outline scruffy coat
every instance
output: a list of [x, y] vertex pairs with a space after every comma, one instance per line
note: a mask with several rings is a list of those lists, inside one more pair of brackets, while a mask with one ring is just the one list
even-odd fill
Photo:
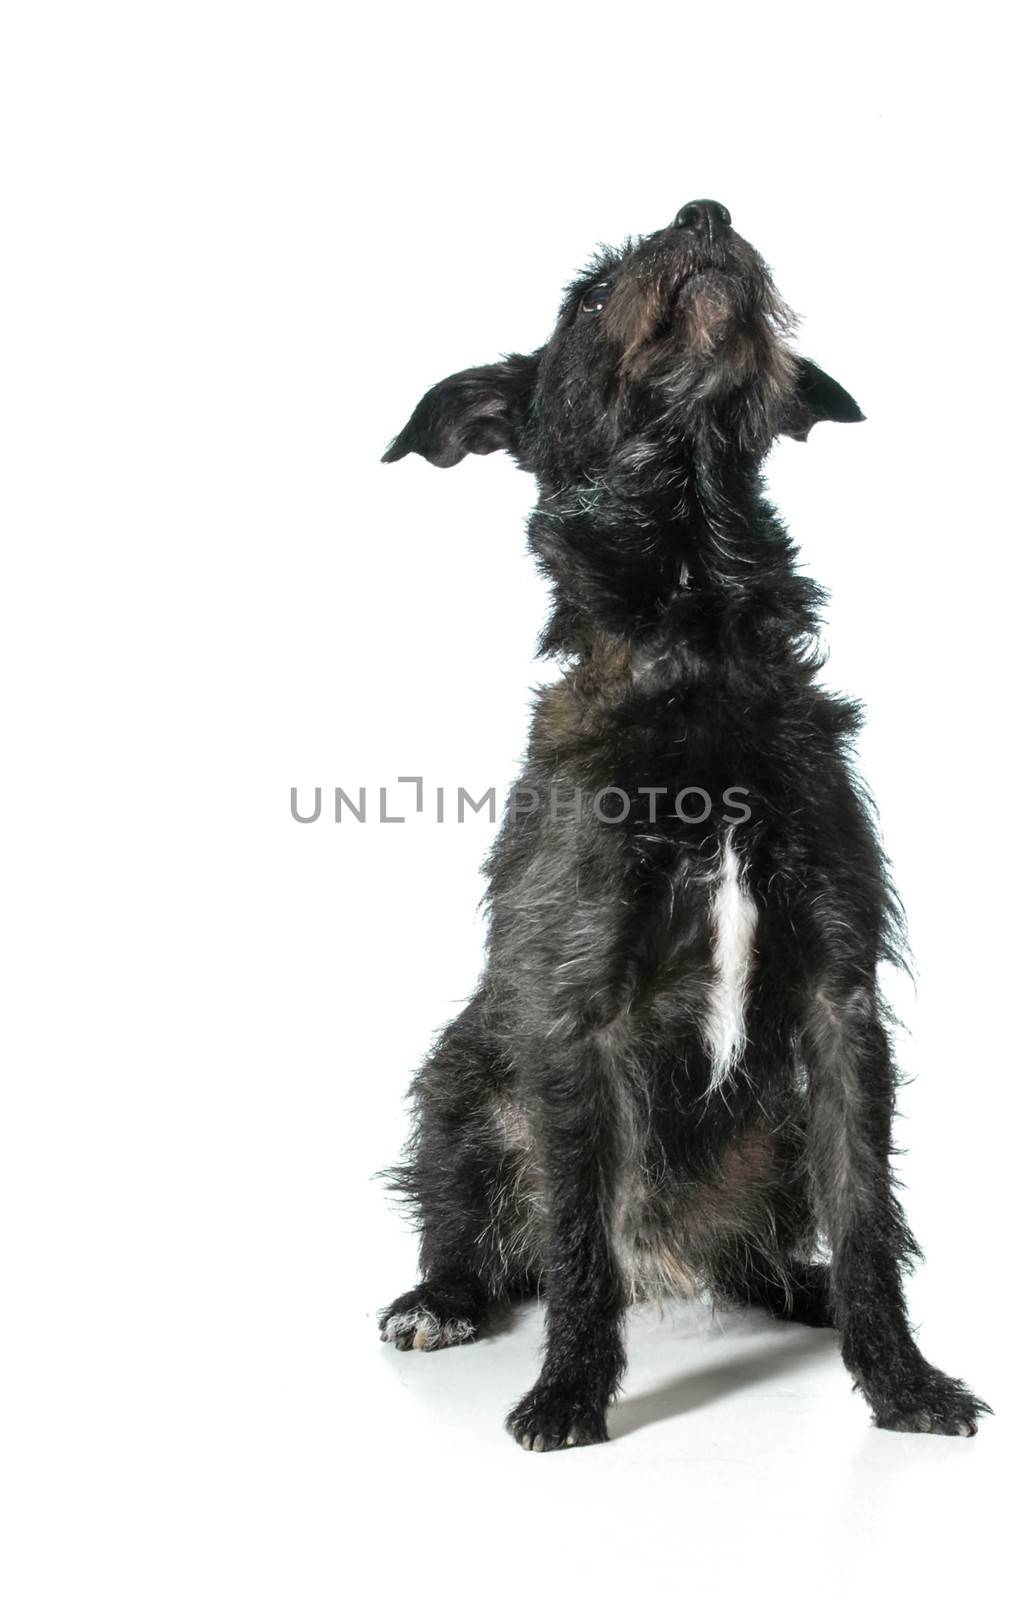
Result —
[[796, 570], [793, 545], [763, 491], [760, 462], [779, 433], [803, 439], [817, 420], [861, 420], [852, 397], [787, 343], [792, 322], [763, 263], [715, 202], [694, 201], [660, 232], [599, 255], [566, 294], [555, 333], [538, 352], [455, 374], [427, 393], [384, 459], [415, 452], [441, 467], [501, 447], [537, 476], [540, 492], [528, 539], [554, 597], [541, 647], [564, 660], [563, 678], [540, 692], [523, 773], [488, 864], [490, 932], [486, 969], [474, 999], [443, 1034], [415, 1081], [414, 1136], [393, 1181], [411, 1203], [421, 1231], [421, 1283], [382, 1313], [381, 1332], [400, 1349], [431, 1349], [472, 1338], [498, 1305], [538, 1289], [546, 1296], [548, 1340], [541, 1378], [507, 1420], [518, 1441], [537, 1450], [601, 1440], [623, 1367], [622, 1312], [635, 1297], [701, 1290], [841, 1332], [844, 1359], [882, 1427], [972, 1434], [982, 1402], [923, 1360], [910, 1329], [900, 1280], [916, 1249], [895, 1196], [889, 1163], [895, 1076], [876, 967], [902, 950], [897, 909], [866, 797], [850, 765], [858, 708], [817, 686], [819, 589]]

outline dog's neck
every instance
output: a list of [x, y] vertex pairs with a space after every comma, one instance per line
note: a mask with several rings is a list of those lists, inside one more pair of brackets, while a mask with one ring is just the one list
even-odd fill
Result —
[[623, 640], [638, 655], [687, 656], [697, 659], [761, 657], [769, 661], [796, 657], [816, 633], [822, 590], [797, 571], [795, 546], [762, 491], [759, 466], [728, 451], [699, 452], [681, 467], [639, 482], [625, 479], [615, 486], [603, 478], [585, 488], [543, 496], [531, 520], [531, 542], [554, 586], [554, 612], [542, 639], [542, 652], [583, 657], [600, 634]]

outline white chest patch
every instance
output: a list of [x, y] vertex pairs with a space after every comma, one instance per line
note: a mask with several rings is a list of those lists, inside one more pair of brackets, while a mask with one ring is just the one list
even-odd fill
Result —
[[715, 976], [711, 988], [703, 1029], [711, 1060], [711, 1090], [718, 1088], [727, 1079], [741, 1057], [747, 1042], [744, 1019], [748, 985], [758, 914], [756, 904], [743, 887], [739, 860], [729, 837], [725, 842], [710, 908]]

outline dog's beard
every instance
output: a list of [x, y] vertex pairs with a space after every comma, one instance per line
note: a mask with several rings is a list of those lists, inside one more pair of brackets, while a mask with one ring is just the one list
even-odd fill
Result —
[[708, 265], [687, 272], [683, 263], [651, 277], [634, 277], [618, 286], [607, 309], [607, 334], [619, 346], [618, 382], [629, 398], [634, 393], [651, 396], [647, 409], [672, 421], [679, 417], [695, 432], [702, 430], [736, 438], [746, 448], [764, 449], [770, 444], [793, 391], [797, 369], [786, 338], [795, 320], [762, 266], [746, 274]]
[[727, 274], [711, 269], [690, 276], [676, 293], [673, 318], [672, 343], [683, 339], [685, 347], [692, 357], [702, 361], [718, 355], [733, 332], [739, 306], [734, 284]]
[[739, 242], [712, 259], [699, 260], [670, 252], [619, 282], [604, 312], [604, 328], [617, 352], [619, 378], [651, 380], [717, 394], [755, 382], [766, 390], [787, 389], [793, 380], [792, 360], [784, 340], [796, 321], [775, 289], [767, 270], [748, 245]]

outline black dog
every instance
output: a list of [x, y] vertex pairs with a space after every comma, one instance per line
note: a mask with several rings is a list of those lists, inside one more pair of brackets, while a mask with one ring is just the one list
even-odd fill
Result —
[[985, 1404], [923, 1359], [909, 1327], [901, 1275], [918, 1252], [894, 1192], [890, 1163], [895, 1076], [876, 964], [902, 956], [900, 920], [868, 804], [849, 764], [859, 708], [816, 687], [819, 588], [795, 570], [793, 545], [763, 493], [759, 465], [779, 433], [803, 440], [817, 420], [861, 421], [855, 400], [785, 342], [793, 321], [755, 250], [733, 231], [723, 205], [696, 200], [660, 232], [600, 256], [567, 293], [554, 334], [537, 353], [458, 373], [429, 390], [384, 460], [416, 452], [440, 467], [502, 448], [538, 477], [540, 496], [529, 523], [530, 546], [554, 593], [541, 648], [566, 660], [563, 680], [540, 693], [524, 772], [489, 862], [491, 926], [487, 966], [476, 996], [443, 1035], [414, 1084], [416, 1126], [406, 1162], [392, 1176], [420, 1221], [422, 1282], [381, 1314], [382, 1335], [401, 1349], [434, 1349], [472, 1338], [501, 1303], [543, 1287], [547, 1303], [547, 1348], [540, 1379], [507, 1419], [516, 1440], [537, 1451], [601, 1440], [623, 1367], [622, 1312], [634, 1297], [707, 1288], [718, 1297], [840, 1332], [844, 1359], [883, 1428], [971, 1435]]

